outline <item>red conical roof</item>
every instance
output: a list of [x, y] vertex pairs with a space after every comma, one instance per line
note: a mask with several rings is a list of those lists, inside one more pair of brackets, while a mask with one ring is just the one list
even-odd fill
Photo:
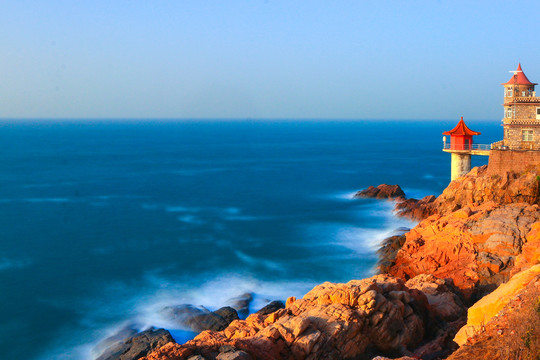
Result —
[[463, 119], [463, 117], [462, 116], [460, 120], [458, 123], [455, 128], [449, 131], [441, 133], [444, 135], [448, 135], [455, 136], [455, 135], [460, 136], [466, 136], [479, 135], [482, 133], [474, 131], [473, 131], [468, 128], [465, 123]]
[[511, 78], [507, 83], [503, 83], [502, 85], [538, 85], [535, 83], [530, 82], [522, 70], [520, 63], [519, 62], [517, 69], [514, 73], [514, 74]]

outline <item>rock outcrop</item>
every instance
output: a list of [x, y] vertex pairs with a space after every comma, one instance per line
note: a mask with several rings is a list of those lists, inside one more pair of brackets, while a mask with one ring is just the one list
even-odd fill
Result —
[[201, 332], [205, 330], [212, 330], [219, 331], [224, 329], [233, 321], [239, 319], [239, 317], [236, 310], [231, 307], [224, 307], [212, 312], [203, 307], [196, 307], [185, 303], [184, 305], [168, 306], [161, 310], [162, 315], [166, 318], [177, 323], [181, 327], [185, 327], [190, 329], [195, 332]]
[[163, 329], [149, 329], [138, 333], [130, 328], [126, 328], [121, 330], [116, 334], [111, 337], [106, 339], [98, 346], [100, 355], [95, 360], [128, 360], [139, 359], [154, 350], [174, 341], [172, 337], [168, 331]]
[[[450, 287], [431, 278], [434, 290], [431, 295], [432, 305], [422, 291], [407, 286], [404, 281], [387, 275], [379, 275], [363, 280], [354, 280], [344, 284], [324, 283], [314, 288], [301, 299], [288, 298], [286, 307], [269, 314], [252, 314], [245, 320], [234, 320], [223, 332], [204, 331], [193, 340], [183, 345], [169, 344], [148, 355], [145, 360], [186, 359], [196, 356], [202, 356], [205, 360], [222, 359], [223, 346], [228, 346], [231, 354], [245, 353], [253, 359], [370, 359], [378, 354], [390, 354], [394, 356], [413, 355], [413, 351], [424, 341], [432, 340], [432, 334], [441, 335], [436, 330], [434, 317], [430, 312], [431, 306], [437, 307], [438, 297], [446, 291], [451, 291]], [[448, 316], [449, 311], [444, 315], [450, 317], [460, 312]]]
[[516, 275], [506, 284], [502, 285], [496, 290], [482, 299], [469, 310], [470, 318], [465, 329], [459, 332], [456, 339], [462, 346], [447, 359], [450, 360], [464, 360], [477, 359], [481, 360], [538, 359], [540, 352], [540, 283], [539, 264], [529, 270]]
[[[144, 360], [285, 359], [371, 359], [378, 355], [401, 359], [420, 358], [428, 359], [444, 358], [457, 348], [453, 337], [465, 323], [467, 305], [506, 282], [519, 271], [529, 269], [527, 281], [540, 285], [534, 274], [540, 271], [540, 251], [540, 166], [527, 172], [489, 175], [485, 167], [479, 167], [452, 182], [439, 197], [429, 196], [420, 200], [408, 199], [398, 185], [381, 185], [357, 193], [355, 197], [369, 197], [395, 200], [398, 214], [420, 220], [418, 226], [403, 234], [398, 234], [386, 240], [381, 247], [379, 268], [384, 274], [363, 280], [354, 280], [344, 284], [324, 283], [314, 288], [301, 299], [289, 298], [284, 308], [276, 304], [249, 316], [244, 320], [234, 320], [223, 331], [204, 331], [186, 344], [169, 343], [147, 355]], [[502, 301], [515, 295], [521, 274], [489, 297], [484, 297], [487, 307], [480, 302], [469, 310], [469, 329], [478, 330], [478, 324], [473, 323], [480, 313], [496, 314], [508, 302]], [[470, 338], [466, 329], [456, 339], [461, 343]], [[473, 351], [454, 359], [478, 358]], [[248, 309], [250, 300], [247, 296], [243, 310]]]
[[481, 294], [489, 291], [510, 278], [514, 271], [514, 263], [518, 260], [523, 261], [525, 255], [521, 256], [524, 248], [529, 249], [527, 254], [534, 257], [536, 253], [527, 243], [537, 243], [538, 226], [534, 224], [540, 220], [539, 206], [525, 203], [499, 205], [493, 202], [488, 202], [478, 206], [466, 207], [446, 215], [433, 215], [422, 222], [405, 235], [405, 242], [397, 254], [393, 265], [389, 267], [389, 273], [401, 278], [408, 279], [421, 274], [431, 274], [440, 278], [450, 278], [469, 298], [477, 291]]
[[456, 335], [454, 341], [459, 345], [464, 345], [469, 337], [471, 337], [480, 331], [483, 326], [484, 326], [518, 295], [525, 288], [531, 283], [540, 280], [540, 265], [535, 265], [528, 269], [513, 276], [510, 281], [500, 286], [495, 290], [481, 299], [468, 309], [467, 323]]
[[484, 203], [493, 202], [499, 205], [517, 203], [540, 204], [540, 166], [532, 167], [528, 171], [521, 173], [508, 172], [503, 175], [488, 175], [487, 165], [473, 168], [469, 173], [451, 182], [439, 197], [429, 196], [420, 200], [412, 199], [398, 201], [396, 208], [398, 214], [416, 219], [423, 219], [433, 214], [446, 215], [465, 207], [477, 206]]
[[366, 189], [357, 192], [354, 196], [356, 198], [370, 198], [385, 199], [404, 198], [405, 194], [399, 185], [392, 185], [382, 184], [376, 187], [370, 186]]

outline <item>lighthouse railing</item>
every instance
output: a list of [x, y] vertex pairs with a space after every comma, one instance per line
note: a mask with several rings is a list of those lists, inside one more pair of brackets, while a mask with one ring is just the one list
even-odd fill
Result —
[[491, 150], [491, 144], [471, 144], [473, 145], [467, 144], [458, 144], [446, 143], [446, 141], [443, 145], [443, 149], [452, 150]]

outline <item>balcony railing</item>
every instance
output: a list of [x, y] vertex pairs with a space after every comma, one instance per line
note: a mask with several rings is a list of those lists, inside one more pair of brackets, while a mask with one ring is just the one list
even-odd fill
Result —
[[512, 124], [531, 125], [540, 125], [540, 119], [536, 119], [536, 115], [526, 115], [528, 116], [515, 119], [517, 118], [504, 118], [503, 120], [503, 124]]
[[467, 144], [458, 144], [444, 143], [443, 145], [443, 149], [452, 150], [491, 150], [492, 146], [492, 144], [471, 144], [473, 145]]
[[505, 104], [512, 103], [540, 103], [540, 97], [528, 96], [522, 97], [524, 96], [517, 96], [515, 97], [506, 97], [504, 98], [504, 102]]

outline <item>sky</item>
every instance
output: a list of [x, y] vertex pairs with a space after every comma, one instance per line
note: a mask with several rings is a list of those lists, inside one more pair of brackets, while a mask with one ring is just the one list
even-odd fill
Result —
[[538, 24], [540, 1], [430, 1], [214, 0], [118, 0], [12, 1], [0, 0], [0, 118], [145, 118], [333, 119], [460, 119], [494, 120], [503, 118], [501, 83], [508, 80], [519, 61], [530, 81], [540, 82], [540, 42]]

